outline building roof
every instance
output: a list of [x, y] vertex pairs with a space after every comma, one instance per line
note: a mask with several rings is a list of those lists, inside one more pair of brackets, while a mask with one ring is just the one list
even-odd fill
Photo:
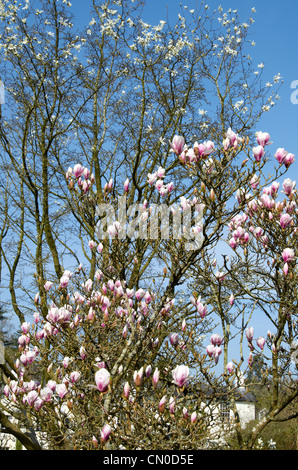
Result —
[[240, 387], [235, 390], [235, 400], [238, 402], [255, 402], [257, 401], [255, 395], [247, 390], [245, 387]]
[[[221, 402], [229, 400], [229, 394], [225, 385], [223, 385], [217, 388], [207, 387], [201, 384], [200, 385], [196, 384], [198, 385], [192, 387], [192, 390], [188, 390], [184, 391], [189, 395], [194, 394], [194, 395], [198, 394], [204, 396], [208, 399], [209, 398], [210, 400], [214, 399]], [[239, 387], [232, 389], [231, 392], [234, 396], [236, 402], [248, 402], [253, 403], [257, 401], [256, 397], [253, 393], [248, 391], [246, 387], [240, 385]]]

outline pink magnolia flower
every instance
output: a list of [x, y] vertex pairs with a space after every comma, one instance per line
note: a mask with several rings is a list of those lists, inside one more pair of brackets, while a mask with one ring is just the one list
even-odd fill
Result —
[[169, 336], [170, 342], [172, 346], [177, 346], [177, 345], [179, 341], [179, 337], [178, 333], [171, 333]]
[[129, 397], [130, 391], [130, 386], [128, 382], [126, 382], [124, 386], [123, 393], [126, 399], [130, 398]]
[[162, 186], [159, 190], [160, 195], [163, 197], [167, 195], [168, 193], [168, 187], [164, 185], [162, 185]]
[[94, 435], [93, 435], [92, 439], [92, 443], [95, 449], [99, 448], [98, 447], [98, 441]]
[[171, 143], [170, 141], [170, 145], [173, 151], [178, 155], [180, 155], [184, 147], [185, 143], [183, 136], [181, 136], [175, 135], [172, 141]]
[[91, 240], [88, 242], [88, 245], [91, 250], [96, 248], [96, 244], [97, 245], [95, 241]]
[[233, 361], [232, 363], [231, 361], [227, 363], [226, 370], [227, 368], [228, 373], [232, 373], [234, 369], [234, 366]]
[[149, 292], [147, 290], [144, 296], [144, 299], [147, 305], [148, 304], [152, 301], [152, 298]]
[[83, 285], [84, 290], [87, 292], [91, 292], [93, 285], [93, 281], [90, 279], [88, 279]]
[[225, 277], [225, 273], [221, 271], [217, 271], [215, 274], [215, 275], [219, 282], [220, 282], [224, 281], [226, 276]]
[[283, 260], [285, 263], [289, 262], [293, 260], [295, 256], [295, 254], [294, 250], [290, 248], [287, 248], [283, 250], [282, 255]]
[[260, 178], [255, 174], [252, 178], [250, 182], [252, 188], [255, 189], [258, 187], [260, 180]]
[[26, 335], [21, 335], [18, 339], [18, 344], [19, 344], [21, 348], [25, 348], [30, 342], [30, 337]]
[[111, 426], [109, 424], [105, 424], [101, 431], [100, 430], [101, 438], [102, 442], [105, 443], [109, 438], [111, 431]]
[[283, 163], [287, 169], [295, 160], [295, 155], [291, 153], [287, 153], [287, 154], [284, 159], [283, 162]]
[[34, 321], [36, 324], [39, 323], [40, 319], [40, 313], [38, 312], [34, 312], [33, 317], [34, 315]]
[[226, 137], [223, 141], [222, 146], [223, 144], [224, 151], [227, 151], [228, 150], [230, 145], [230, 141], [228, 137]]
[[51, 281], [47, 281], [44, 286], [44, 289], [48, 292], [51, 288], [53, 284]]
[[259, 144], [260, 145], [264, 147], [264, 146], [269, 144], [270, 142], [270, 135], [266, 132], [262, 132], [260, 131], [256, 133], [256, 137]]
[[189, 370], [188, 366], [180, 365], [181, 366], [176, 366], [176, 368], [172, 371], [173, 383], [179, 387], [180, 388], [187, 384], [188, 382]]
[[30, 328], [30, 326], [31, 326], [29, 322], [23, 322], [21, 326], [21, 329], [24, 334], [27, 334], [29, 332]]
[[88, 177], [89, 179], [90, 174], [90, 170], [88, 168], [84, 168], [83, 175], [87, 181]]
[[270, 187], [270, 192], [271, 196], [275, 196], [277, 194], [280, 184], [279, 182], [273, 182], [271, 186]]
[[144, 290], [140, 288], [140, 289], [137, 290], [135, 294], [136, 299], [139, 301], [141, 301], [145, 294], [145, 291]]
[[286, 178], [283, 183], [282, 185], [283, 189], [283, 192], [288, 196], [289, 196], [293, 193], [296, 183], [296, 182], [291, 180], [290, 178]]
[[214, 144], [212, 141], [208, 141], [203, 143], [198, 144], [196, 143], [194, 147], [194, 152], [200, 157], [205, 157], [209, 155], [214, 149]]
[[85, 349], [82, 345], [79, 352], [79, 353], [82, 360], [84, 360], [87, 356], [87, 354]]
[[256, 238], [260, 238], [263, 234], [264, 233], [262, 228], [260, 227], [256, 227], [254, 230], [254, 236], [255, 234]]
[[165, 169], [161, 167], [159, 167], [158, 171], [157, 169], [157, 174], [158, 178], [164, 178], [165, 176]]
[[162, 179], [158, 179], [155, 184], [156, 189], [159, 191], [160, 191], [164, 184]]
[[175, 400], [173, 396], [171, 396], [169, 402], [170, 413], [173, 414], [175, 413]]
[[275, 157], [278, 162], [278, 163], [282, 164], [284, 160], [285, 156], [286, 158], [287, 153], [284, 148], [279, 148], [276, 150]]
[[222, 350], [220, 346], [216, 345], [214, 348], [213, 355], [214, 360], [215, 358], [215, 362], [217, 365], [219, 358], [220, 354], [221, 356]]
[[156, 368], [152, 377], [152, 383], [154, 387], [156, 387], [158, 383], [160, 375], [160, 373], [158, 369], [159, 368]]
[[46, 402], [50, 402], [52, 398], [53, 394], [53, 391], [47, 386], [42, 389], [41, 388], [40, 395], [41, 399]]
[[232, 249], [234, 249], [238, 246], [237, 242], [233, 236], [229, 241], [229, 244]]
[[200, 298], [200, 296], [196, 302], [196, 307], [199, 314], [201, 318], [204, 318], [206, 316], [207, 312], [207, 306], [202, 303]]
[[68, 357], [64, 357], [63, 362], [62, 362], [65, 369], [68, 368], [68, 367], [70, 363], [70, 358]]
[[142, 381], [143, 375], [144, 370], [142, 366], [139, 370], [140, 371], [135, 371], [133, 377], [133, 379], [137, 387], [139, 387], [140, 386]]
[[190, 419], [192, 424], [196, 424], [195, 423], [197, 419], [197, 414], [195, 410], [191, 415]]
[[148, 184], [152, 186], [156, 181], [157, 179], [157, 173], [150, 174], [150, 173], [146, 176], [148, 176]]
[[88, 181], [83, 181], [82, 185], [82, 189], [84, 194], [88, 194], [87, 193], [89, 190], [91, 186], [91, 184], [90, 180], [86, 180]]
[[247, 327], [246, 333], [246, 337], [249, 342], [251, 342], [253, 338], [254, 332], [254, 331], [253, 327], [249, 327], [248, 329]]
[[56, 392], [62, 400], [67, 394], [68, 392], [68, 390], [66, 386], [65, 383], [61, 383], [63, 384], [57, 384], [56, 388]]
[[254, 157], [257, 162], [260, 162], [262, 157], [263, 157], [264, 153], [264, 147], [260, 145], [257, 146], [252, 149], [253, 155]]
[[264, 193], [259, 199], [260, 202], [265, 208], [270, 209], [274, 208], [275, 206], [275, 202], [269, 195]]
[[171, 182], [167, 184], [166, 187], [167, 193], [169, 193], [173, 191], [174, 187], [174, 183], [172, 182]]
[[47, 387], [48, 387], [54, 392], [55, 392], [57, 384], [56, 381], [52, 380], [49, 380], [47, 383]]
[[37, 400], [38, 396], [38, 392], [34, 390], [30, 391], [27, 395], [27, 401], [29, 405], [29, 406], [33, 406], [34, 402]]
[[73, 169], [73, 176], [74, 174], [75, 178], [78, 178], [83, 175], [84, 171], [84, 167], [82, 165], [78, 164], [76, 164]]
[[159, 403], [159, 410], [162, 414], [164, 412], [166, 403], [166, 396], [164, 395], [161, 399]]
[[67, 287], [70, 281], [69, 277], [68, 276], [64, 276], [64, 274], [60, 279], [60, 287], [63, 288]]
[[222, 344], [223, 340], [219, 334], [212, 334], [210, 340], [212, 345], [213, 344], [215, 346], [220, 346]]
[[129, 190], [129, 179], [127, 178], [124, 183], [124, 188], [125, 192], [128, 192]]
[[72, 371], [70, 375], [70, 379], [72, 383], [76, 383], [80, 378], [81, 376], [80, 372], [76, 371]]
[[260, 336], [257, 340], [257, 344], [260, 348], [261, 349], [263, 350], [264, 346], [266, 341], [265, 338]]
[[280, 215], [280, 224], [282, 228], [286, 228], [292, 221], [292, 217], [287, 213]]
[[226, 137], [229, 141], [230, 145], [235, 146], [238, 140], [238, 136], [237, 135], [230, 127], [226, 133]]
[[209, 344], [206, 348], [206, 351], [209, 357], [212, 357], [214, 352], [215, 346], [213, 344]]
[[97, 388], [100, 392], [105, 392], [107, 389], [109, 385], [110, 381], [110, 374], [107, 369], [103, 368], [102, 368], [98, 370], [95, 375], [95, 380]]
[[283, 268], [283, 272], [286, 277], [288, 275], [289, 267], [288, 263], [285, 263]]

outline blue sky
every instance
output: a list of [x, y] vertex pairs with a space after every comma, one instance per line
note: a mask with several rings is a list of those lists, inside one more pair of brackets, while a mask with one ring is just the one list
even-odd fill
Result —
[[[279, 91], [280, 99], [276, 107], [272, 108], [270, 112], [264, 114], [258, 126], [259, 130], [268, 131], [273, 142], [272, 151], [279, 147], [283, 147], [295, 154], [298, 161], [298, 104], [291, 103], [291, 95], [295, 90], [291, 88], [291, 83], [298, 79], [298, 32], [297, 28], [298, 4], [297, 0], [273, 0], [269, 1], [261, 0], [211, 0], [206, 2], [210, 6], [210, 10], [215, 10], [220, 4], [224, 11], [237, 9], [240, 20], [246, 21], [251, 15], [251, 9], [255, 7], [256, 11], [253, 17], [256, 21], [249, 29], [251, 39], [255, 41], [256, 45], [250, 49], [250, 53], [256, 65], [263, 62], [265, 66], [263, 72], [264, 81], [271, 81], [273, 76], [279, 73], [283, 79], [283, 85]], [[195, 8], [196, 4], [200, 5], [200, 0], [148, 0], [144, 12], [149, 22], [159, 21], [159, 19], [166, 19], [168, 11], [169, 18], [175, 20], [179, 11], [179, 4], [187, 5], [189, 9]], [[298, 170], [293, 168], [291, 172], [293, 179], [298, 178]]]
[[[291, 83], [298, 79], [298, 34], [297, 30], [298, 2], [294, 0], [273, 0], [269, 1], [261, 0], [211, 0], [206, 2], [212, 11], [221, 5], [224, 11], [237, 9], [239, 17], [243, 22], [248, 20], [251, 15], [251, 8], [257, 9], [254, 15], [255, 22], [249, 29], [250, 38], [257, 44], [248, 51], [253, 58], [255, 65], [264, 62], [263, 76], [264, 82], [271, 81], [274, 75], [280, 73], [284, 83], [279, 91], [280, 99], [275, 107], [269, 112], [264, 114], [258, 126], [258, 130], [269, 132], [273, 144], [270, 150], [274, 153], [276, 148], [283, 147], [290, 152], [295, 154], [298, 161], [298, 104], [291, 103], [291, 96], [295, 90], [291, 88]], [[143, 20], [151, 24], [157, 24], [161, 20], [169, 20], [174, 23], [181, 9], [180, 5], [186, 5], [189, 9], [196, 8], [196, 3], [200, 7], [201, 0], [146, 0], [146, 4], [144, 9]], [[80, 0], [72, 0], [72, 4], [75, 15], [79, 15], [80, 22], [87, 25], [90, 19], [89, 8], [85, 6], [88, 2]], [[298, 179], [297, 163], [290, 171], [289, 176], [293, 179]]]
[[[253, 16], [256, 22], [249, 28], [250, 39], [256, 43], [255, 47], [251, 47], [249, 52], [253, 59], [255, 65], [262, 63], [266, 64], [263, 70], [263, 82], [272, 81], [273, 76], [280, 73], [283, 83], [279, 91], [280, 99], [277, 105], [268, 112], [264, 113], [257, 130], [269, 132], [273, 144], [270, 151], [274, 153], [276, 148], [281, 147], [296, 155], [297, 164], [290, 169], [294, 180], [296, 175], [298, 180], [298, 104], [291, 103], [291, 95], [295, 90], [291, 88], [291, 83], [298, 79], [298, 32], [297, 28], [298, 8], [298, 0], [266, 0], [204, 0], [213, 12], [220, 4], [224, 11], [237, 9], [239, 18], [244, 22], [250, 18], [252, 8], [256, 8], [256, 12]], [[175, 23], [182, 6], [186, 5], [190, 9], [194, 9], [201, 4], [201, 0], [145, 0], [145, 6], [143, 14], [143, 20], [153, 25], [169, 18], [170, 22]], [[91, 18], [90, 7], [91, 1], [72, 0], [72, 10], [81, 25], [88, 25]]]

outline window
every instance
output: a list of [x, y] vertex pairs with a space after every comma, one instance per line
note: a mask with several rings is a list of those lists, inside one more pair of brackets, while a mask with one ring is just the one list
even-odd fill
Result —
[[230, 406], [229, 402], [221, 402], [220, 405], [220, 412], [221, 420], [225, 423], [229, 423], [230, 421]]

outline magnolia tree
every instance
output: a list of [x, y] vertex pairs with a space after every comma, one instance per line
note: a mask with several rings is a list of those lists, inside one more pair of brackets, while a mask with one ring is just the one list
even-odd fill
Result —
[[[223, 398], [231, 403], [239, 448], [253, 448], [263, 428], [296, 402], [297, 388], [293, 347], [297, 329], [296, 252], [297, 220], [295, 183], [285, 174], [294, 162], [294, 155], [283, 148], [270, 153], [270, 134], [253, 129], [260, 115], [274, 104], [273, 86], [279, 81], [279, 74], [262, 88], [260, 81], [263, 64], [255, 71], [250, 56], [242, 53], [248, 45], [248, 23], [241, 23], [235, 12], [219, 9], [210, 16], [207, 4], [194, 11], [185, 8], [174, 27], [163, 21], [154, 27], [141, 20], [142, 1], [92, 2], [92, 18], [84, 32], [75, 32], [70, 3], [54, 1], [40, 2], [40, 10], [26, 1], [22, 7], [5, 2], [0, 13], [5, 28], [2, 35], [3, 77], [10, 100], [7, 111], [3, 105], [0, 132], [2, 151], [1, 169], [7, 178], [1, 189], [1, 276], [7, 288], [6, 300], [19, 324], [18, 356], [13, 359], [7, 356], [1, 365], [3, 389], [0, 414], [2, 426], [30, 449], [191, 449], [202, 448], [223, 435], [220, 420], [213, 419]], [[248, 439], [243, 437], [235, 402], [235, 392], [241, 375], [253, 364], [254, 354], [261, 352], [267, 365], [262, 381], [272, 383], [272, 402], [265, 418], [257, 424]], [[263, 316], [270, 324], [270, 331], [254, 338], [254, 315]], [[232, 356], [231, 345], [238, 343], [240, 353]]]

